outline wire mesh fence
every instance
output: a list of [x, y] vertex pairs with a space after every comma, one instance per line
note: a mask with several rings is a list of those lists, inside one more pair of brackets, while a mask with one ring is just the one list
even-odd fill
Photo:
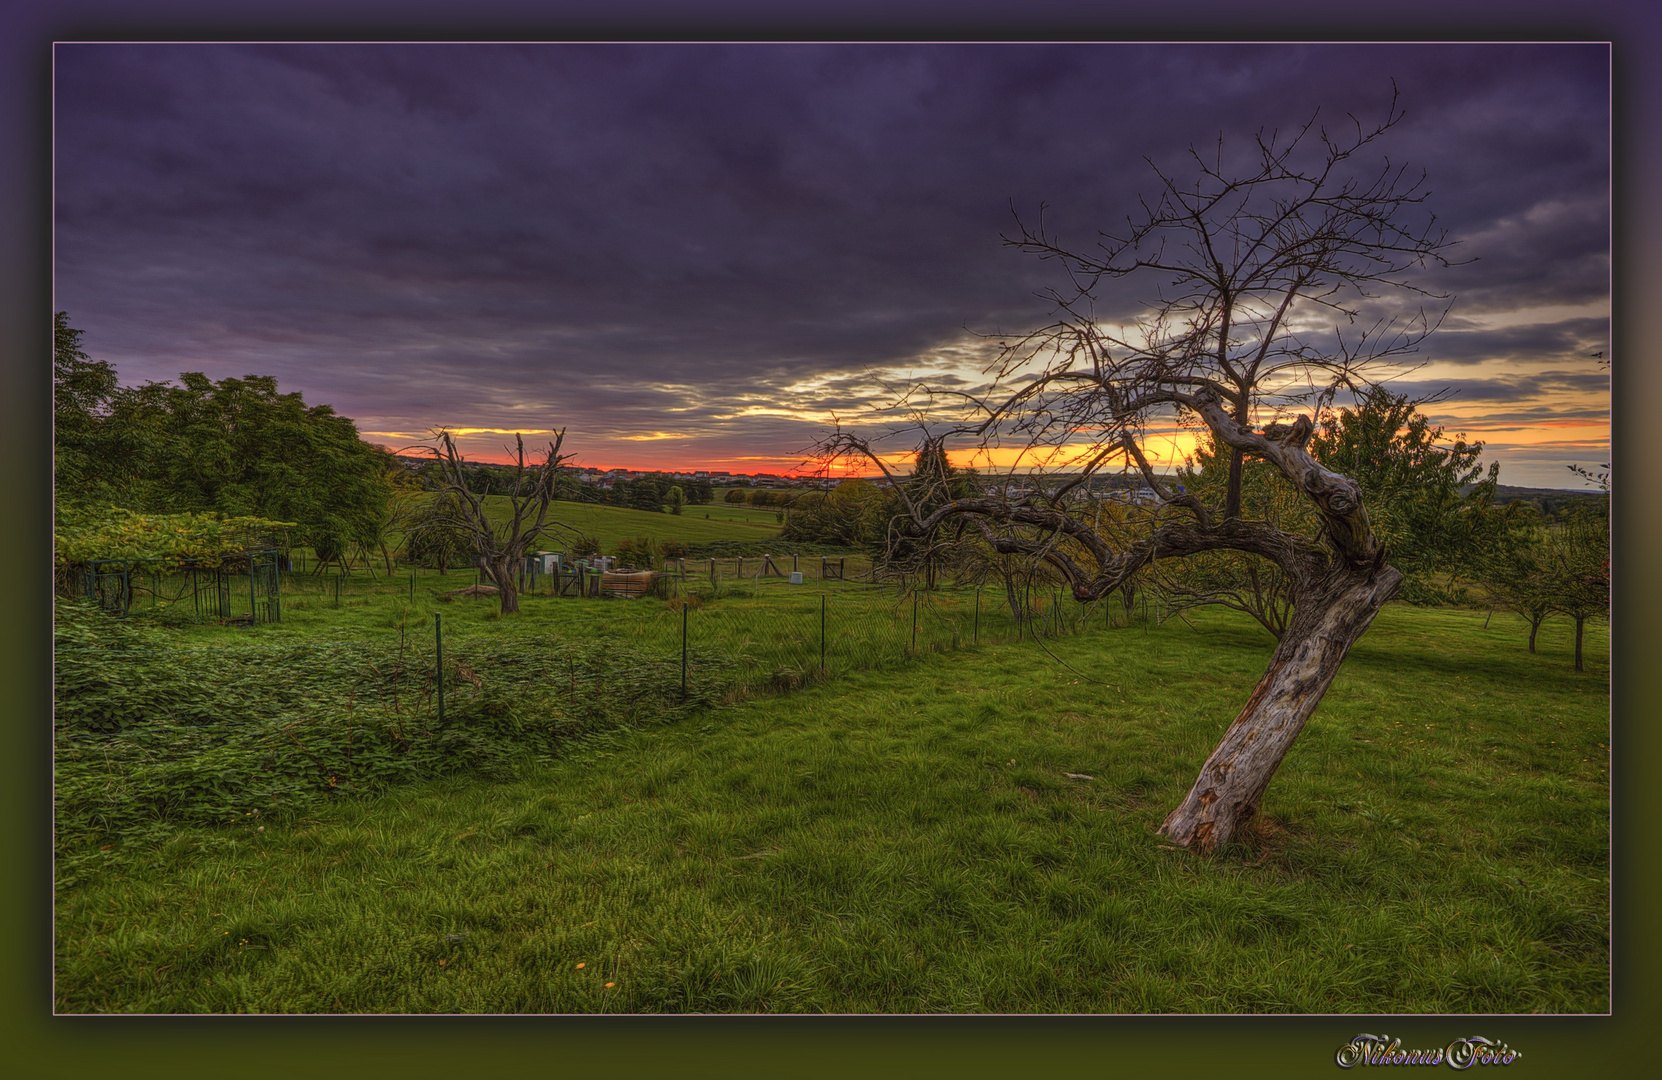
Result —
[[[897, 667], [921, 656], [1001, 642], [1033, 641], [1127, 625], [1132, 613], [1116, 602], [1081, 604], [1054, 590], [1019, 593], [983, 586], [914, 590], [839, 580], [661, 578], [659, 594], [631, 600], [530, 593], [515, 618], [497, 617], [492, 597], [442, 606], [443, 590], [383, 573], [335, 577], [283, 574], [285, 619], [236, 633], [168, 627], [166, 619], [113, 618], [83, 598], [60, 605], [55, 647], [55, 761], [59, 839], [140, 835], [171, 822], [214, 821], [427, 776], [465, 772], [509, 775], [518, 756], [560, 754], [572, 739], [599, 740], [628, 728], [674, 720], [700, 708], [814, 685], [849, 672]], [[458, 585], [472, 576], [451, 574], [443, 584]]]
[[[983, 583], [924, 589], [832, 577], [779, 577], [755, 572], [760, 559], [748, 558], [699, 562], [696, 572], [661, 572], [651, 596], [625, 601], [586, 588], [561, 593], [557, 575], [526, 574], [519, 615], [511, 622], [449, 621], [445, 626], [453, 656], [464, 661], [470, 648], [494, 648], [528, 629], [545, 642], [607, 643], [665, 664], [678, 684], [704, 679], [704, 668], [719, 668], [730, 695], [769, 689], [789, 690], [848, 672], [892, 666], [919, 656], [988, 644], [1035, 641], [1126, 625], [1149, 614], [1115, 597], [1083, 605], [1060, 589], [1021, 589]], [[440, 603], [459, 594], [486, 606], [497, 601], [477, 591], [478, 575], [474, 571], [442, 573], [404, 568], [368, 572], [313, 574], [284, 569], [256, 581], [262, 595], [270, 588], [273, 609], [326, 622], [334, 610], [363, 606], [414, 613], [412, 625], [432, 626]], [[389, 650], [412, 648], [406, 638], [382, 631], [347, 641], [266, 643], [240, 636], [167, 651], [256, 655], [289, 649], [337, 651], [344, 661], [353, 655], [366, 662]], [[228, 619], [200, 599], [207, 594], [200, 582], [134, 575], [132, 611], [139, 614], [170, 606], [182, 621], [246, 621], [240, 609]], [[736, 577], [743, 563], [751, 573]]]

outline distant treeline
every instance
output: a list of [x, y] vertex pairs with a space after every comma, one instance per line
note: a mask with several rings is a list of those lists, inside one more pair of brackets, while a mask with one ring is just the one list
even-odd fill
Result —
[[1568, 514], [1590, 511], [1603, 514], [1608, 512], [1608, 493], [1601, 491], [1580, 491], [1498, 485], [1495, 490], [1494, 505], [1505, 507], [1516, 502], [1528, 506], [1545, 522], [1560, 521]]
[[[602, 483], [580, 480], [580, 469], [560, 469], [556, 477], [556, 499], [636, 509], [654, 512], [679, 512], [678, 507], [685, 505], [709, 505], [715, 501], [714, 485], [705, 477], [691, 480], [662, 473], [652, 473], [612, 480], [609, 488]], [[517, 481], [513, 466], [482, 463], [467, 463], [469, 489], [481, 494], [511, 494]], [[444, 485], [437, 462], [426, 462], [412, 470], [424, 489], [437, 490]]]

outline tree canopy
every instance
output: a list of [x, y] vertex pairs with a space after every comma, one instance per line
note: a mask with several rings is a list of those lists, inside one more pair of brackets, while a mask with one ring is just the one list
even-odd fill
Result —
[[1312, 439], [1311, 451], [1323, 465], [1353, 478], [1361, 487], [1376, 532], [1393, 564], [1406, 575], [1401, 595], [1412, 603], [1449, 599], [1450, 585], [1474, 574], [1506, 530], [1505, 512], [1494, 505], [1500, 463], [1480, 464], [1483, 442], [1468, 442], [1462, 434], [1446, 441], [1443, 428], [1433, 427], [1416, 402], [1383, 386], [1372, 386], [1360, 393], [1355, 407], [1329, 413]]
[[183, 373], [178, 380], [124, 387], [109, 364], [91, 361], [80, 348], [81, 332], [70, 327], [66, 313], [57, 313], [54, 378], [57, 449], [56, 492], [60, 503], [106, 505], [148, 513], [215, 514], [296, 522], [300, 539], [315, 546], [340, 548], [371, 536], [385, 520], [398, 466], [389, 453], [362, 441], [353, 422], [326, 405], [307, 405], [300, 392], [280, 393], [275, 377], [254, 375], [212, 381], [203, 373]]
[[[1310, 452], [1324, 467], [1354, 479], [1361, 489], [1375, 533], [1391, 563], [1405, 575], [1399, 596], [1412, 603], [1440, 603], [1460, 598], [1466, 582], [1479, 577], [1490, 553], [1502, 545], [1514, 514], [1494, 505], [1499, 463], [1480, 464], [1483, 444], [1455, 436], [1452, 441], [1419, 410], [1421, 404], [1382, 385], [1362, 388], [1354, 405], [1326, 411], [1312, 434]], [[1180, 602], [1223, 604], [1251, 614], [1276, 636], [1284, 629], [1291, 605], [1284, 578], [1272, 563], [1226, 550], [1191, 560], [1163, 578]], [[1269, 463], [1249, 460], [1242, 465], [1240, 505], [1242, 516], [1314, 538], [1321, 526], [1313, 507]], [[1214, 436], [1203, 439], [1182, 477], [1186, 493], [1199, 498], [1214, 514], [1224, 511], [1232, 454]]]
[[279, 541], [282, 531], [295, 524], [252, 516], [230, 517], [206, 513], [150, 514], [118, 508], [70, 507], [60, 515], [54, 530], [56, 560], [61, 563], [80, 563], [100, 559], [152, 560], [166, 564], [213, 564], [224, 557]]

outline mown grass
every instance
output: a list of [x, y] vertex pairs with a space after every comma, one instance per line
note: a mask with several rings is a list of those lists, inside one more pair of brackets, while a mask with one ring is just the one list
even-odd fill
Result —
[[1607, 637], [1595, 633], [1588, 674], [1570, 670], [1568, 628], [1549, 623], [1532, 657], [1514, 620], [1391, 606], [1357, 647], [1240, 841], [1210, 859], [1163, 845], [1153, 834], [1262, 670], [1268, 637], [1224, 612], [1049, 641], [1059, 663], [1027, 644], [986, 647], [694, 715], [674, 725], [604, 734], [509, 783], [445, 779], [309, 809], [303, 817], [179, 831], [157, 848], [116, 850], [58, 892], [56, 998], [59, 1011], [442, 1012], [1598, 1012], [1608, 1009]]

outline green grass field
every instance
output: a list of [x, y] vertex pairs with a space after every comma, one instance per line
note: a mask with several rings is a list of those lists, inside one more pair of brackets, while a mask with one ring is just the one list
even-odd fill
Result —
[[[1359, 644], [1241, 840], [1210, 859], [1164, 845], [1152, 835], [1260, 674], [1271, 642], [1244, 618], [1217, 611], [1024, 642], [880, 656], [882, 670], [849, 670], [829, 683], [685, 712], [665, 723], [604, 726], [495, 778], [464, 774], [217, 824], [180, 826], [150, 839], [59, 853], [55, 1002], [61, 1012], [1599, 1012], [1608, 1009], [1608, 637], [1602, 625], [1592, 630], [1587, 674], [1571, 671], [1569, 623], [1549, 620], [1533, 657], [1515, 618], [1391, 605]], [[668, 604], [547, 601], [546, 619], [479, 620], [460, 640], [531, 643], [560, 617], [584, 638], [610, 620], [613, 648], [660, 646]], [[784, 605], [777, 594], [723, 598], [691, 615]], [[761, 633], [753, 647], [791, 656], [779, 633]], [[275, 626], [220, 640], [281, 642]]]
[[[718, 503], [708, 506], [686, 506], [681, 515], [570, 501], [552, 502], [547, 522], [568, 527], [552, 529], [538, 548], [563, 551], [578, 533], [598, 540], [603, 554], [612, 552], [619, 542], [647, 537], [657, 544], [671, 540], [693, 545], [715, 542], [754, 542], [778, 536], [782, 528], [775, 511]], [[512, 512], [507, 496], [485, 496], [487, 511], [495, 520], [507, 520]], [[354, 565], [362, 565], [361, 555], [354, 555]], [[402, 541], [396, 533], [391, 538], [395, 544]]]
[[[743, 541], [762, 540], [778, 535], [781, 528], [774, 511], [718, 504], [707, 506], [686, 506], [680, 516], [603, 505], [558, 501], [551, 505], [549, 519], [575, 528], [599, 541], [603, 553], [612, 551], [618, 542], [645, 536], [656, 542], [675, 540], [690, 544], [729, 540]], [[493, 512], [505, 512], [506, 497], [494, 496], [487, 500]], [[559, 550], [560, 543], [551, 541], [550, 550]]]

